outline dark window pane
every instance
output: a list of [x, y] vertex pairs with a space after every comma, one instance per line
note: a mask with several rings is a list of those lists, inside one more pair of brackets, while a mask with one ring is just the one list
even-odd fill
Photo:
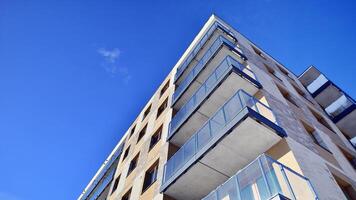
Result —
[[152, 135], [150, 143], [149, 149], [151, 149], [157, 144], [161, 137], [162, 130], [162, 126], [153, 134], [155, 135]]
[[157, 115], [156, 118], [158, 118], [163, 112], [166, 108], [168, 104], [168, 98], [166, 99], [165, 100], [160, 106], [158, 109]]
[[142, 121], [143, 120], [144, 120], [150, 112], [151, 108], [151, 104], [146, 110], [144, 113]]
[[115, 180], [112, 191], [113, 194], [115, 192], [118, 186], [120, 178], [120, 174]]
[[143, 192], [157, 180], [158, 163], [158, 161], [156, 161], [151, 168], [146, 171], [144, 180], [142, 192]]
[[136, 125], [134, 125], [130, 132], [130, 137], [133, 135], [135, 131]]
[[129, 167], [127, 176], [136, 168], [139, 155], [139, 154], [135, 156], [131, 161]]
[[130, 145], [125, 151], [124, 153], [123, 160], [128, 156], [130, 148]]
[[167, 81], [167, 82], [163, 87], [160, 92], [160, 98], [162, 96], [169, 87], [170, 80]]
[[120, 199], [123, 200], [130, 200], [131, 192], [131, 188], [129, 191], [125, 193], [125, 195]]
[[137, 142], [139, 142], [145, 134], [146, 133], [147, 125], [147, 123], [145, 126], [140, 132], [138, 136]]

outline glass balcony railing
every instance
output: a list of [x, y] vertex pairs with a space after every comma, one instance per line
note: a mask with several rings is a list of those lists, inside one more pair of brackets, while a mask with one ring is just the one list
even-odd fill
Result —
[[115, 174], [116, 167], [112, 167], [98, 183], [95, 188], [91, 193], [86, 199], [89, 200], [96, 200], [101, 196], [103, 192], [109, 185], [114, 178], [114, 174]]
[[79, 200], [95, 200], [105, 189], [110, 183], [114, 177], [115, 170], [118, 163], [118, 161], [123, 150], [124, 144], [123, 142], [117, 149], [114, 153], [109, 159], [105, 161], [104, 166], [94, 180], [90, 185], [82, 194], [79, 198]]
[[164, 178], [163, 179], [163, 184], [166, 182], [178, 171], [204, 147], [213, 139], [218, 136], [220, 131], [227, 126], [232, 122], [234, 118], [239, 116], [239, 114], [246, 106], [255, 111], [263, 116], [273, 123], [277, 124], [274, 114], [270, 108], [252, 96], [248, 94], [243, 90], [239, 90], [236, 94], [225, 103], [204, 125], [171, 157], [167, 162], [165, 166]]
[[252, 78], [256, 80], [256, 76], [251, 70], [240, 63], [228, 55], [210, 75], [207, 79], [180, 110], [177, 113], [172, 120], [170, 126], [170, 131], [168, 137], [171, 137], [184, 121], [194, 110], [210, 93], [214, 88], [225, 76], [232, 68], [236, 68], [243, 72]]
[[314, 81], [307, 86], [308, 91], [312, 94], [316, 91], [329, 80], [322, 74], [320, 74]]
[[193, 68], [178, 87], [173, 95], [173, 103], [177, 101], [177, 100], [183, 93], [197, 76], [202, 70], [217, 51], [220, 47], [224, 44], [235, 50], [237, 50], [238, 54], [244, 59], [246, 59], [243, 55], [240, 49], [236, 48], [234, 44], [224, 37], [223, 36], [219, 36], [214, 42], [204, 55], [199, 61]]
[[232, 36], [230, 37], [234, 37], [232, 32], [230, 31], [224, 26], [218, 22], [215, 22], [209, 29], [205, 35], [202, 38], [191, 53], [187, 56], [186, 60], [177, 68], [177, 72], [175, 78], [176, 81], [182, 74], [188, 66], [190, 63], [198, 53], [200, 50], [205, 44], [211, 36], [212, 36], [216, 29], [219, 29], [225, 32], [226, 34]]
[[345, 110], [351, 106], [352, 105], [356, 104], [356, 102], [352, 101], [354, 100], [350, 98], [343, 94], [342, 96], [341, 96], [326, 108], [325, 109], [326, 112], [333, 118], [334, 118], [340, 114]]
[[226, 182], [213, 191], [201, 200], [227, 200], [225, 199], [234, 200], [270, 200], [275, 196], [280, 194], [292, 200], [316, 200], [318, 198], [309, 180], [305, 177], [282, 164], [263, 154], [243, 169], [237, 172], [237, 174], [232, 177]]

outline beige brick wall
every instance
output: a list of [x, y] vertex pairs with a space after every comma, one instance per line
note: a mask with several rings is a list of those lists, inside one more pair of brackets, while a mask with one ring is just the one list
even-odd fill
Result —
[[[253, 52], [252, 48], [249, 48], [249, 42], [240, 37], [239, 42], [245, 44], [242, 48], [249, 59], [250, 66], [256, 74], [260, 82], [263, 86], [263, 93], [266, 97], [270, 106], [274, 111], [280, 124], [280, 126], [284, 128], [288, 135], [287, 141], [298, 162], [300, 168], [303, 174], [310, 179], [317, 191], [320, 199], [343, 199], [345, 198], [341, 190], [335, 182], [327, 165], [335, 166], [343, 174], [351, 179], [356, 180], [356, 174], [353, 168], [342, 154], [336, 144], [346, 149], [354, 155], [355, 151], [336, 126], [323, 112], [321, 108], [315, 101], [311, 100], [314, 104], [306, 100], [298, 94], [291, 84], [291, 82], [298, 86], [308, 95], [307, 91], [302, 87], [300, 82], [292, 75], [296, 79], [293, 81], [282, 73], [278, 71], [274, 61], [267, 56], [267, 60], [262, 59]], [[311, 125], [319, 132], [327, 146], [332, 153], [321, 152], [320, 147], [316, 146], [311, 138], [307, 134], [303, 126], [298, 120], [303, 120], [307, 122]], [[308, 106], [312, 108], [325, 118], [332, 128], [334, 133], [318, 122], [308, 109]], [[281, 94], [275, 84], [283, 86], [291, 95], [298, 104], [300, 108], [298, 108], [287, 101]], [[265, 70], [263, 62], [273, 67], [275, 71], [281, 75], [283, 83], [275, 78]]]
[[[309, 93], [302, 87], [296, 76], [290, 72], [291, 79], [284, 74], [277, 68], [276, 61], [266, 54], [266, 59], [264, 59], [254, 53], [249, 41], [237, 32], [235, 32], [240, 45], [244, 53], [248, 58], [248, 63], [250, 67], [255, 73], [259, 81], [264, 86], [259, 93], [261, 98], [265, 98], [268, 104], [273, 110], [278, 120], [279, 124], [288, 133], [288, 138], [268, 151], [271, 154], [285, 163], [288, 166], [300, 172], [310, 179], [321, 199], [343, 199], [344, 197], [340, 189], [335, 182], [327, 165], [335, 167], [341, 173], [351, 179], [356, 180], [356, 175], [355, 171], [342, 154], [338, 146], [345, 149], [352, 154], [356, 155], [355, 151], [335, 125], [326, 116], [319, 105], [309, 96], [308, 99], [315, 103], [311, 103], [299, 95], [292, 85], [293, 84], [298, 87], [307, 94]], [[171, 109], [167, 108], [158, 119], [156, 119], [157, 109], [166, 98], [169, 97], [168, 106], [171, 104], [171, 100], [174, 89], [173, 81], [175, 69], [171, 72], [147, 104], [133, 124], [136, 124], [136, 131], [129, 139], [128, 135], [132, 127], [127, 130], [124, 151], [130, 145], [130, 152], [127, 158], [123, 162], [121, 157], [115, 176], [121, 176], [118, 188], [108, 199], [110, 200], [119, 199], [127, 191], [132, 187], [131, 200], [142, 199], [153, 199], [158, 200], [163, 199], [163, 195], [159, 193], [159, 188], [162, 180], [163, 172], [163, 167], [167, 159], [168, 155], [169, 144], [165, 142], [167, 136], [169, 123], [172, 113]], [[159, 158], [158, 180], [142, 194], [142, 186], [145, 173], [148, 168]], [[302, 125], [298, 120], [303, 120], [309, 124], [320, 133], [324, 141], [332, 154], [322, 150], [315, 144]], [[163, 129], [161, 139], [157, 145], [150, 151], [148, 151], [150, 139], [155, 132], [163, 123]], [[308, 106], [313, 108], [328, 121], [334, 132], [329, 130], [318, 122], [309, 110]], [[299, 106], [299, 108], [288, 102], [282, 95], [277, 88], [277, 84], [284, 88], [289, 92], [293, 99]], [[127, 177], [126, 176], [131, 159], [140, 151], [138, 164], [135, 170]], [[274, 69], [282, 81], [278, 80], [269, 73], [264, 66], [263, 62]], [[147, 130], [145, 135], [137, 145], [136, 143], [139, 131], [147, 124]], [[170, 81], [170, 87], [162, 97], [160, 97], [160, 90], [169, 79]], [[143, 113], [150, 104], [152, 104], [151, 111], [148, 117], [142, 121], [142, 117]], [[277, 151], [280, 149], [285, 149], [280, 152]]]
[[[168, 131], [169, 122], [171, 118], [171, 110], [169, 107], [174, 89], [173, 82], [173, 78], [172, 74], [169, 74], [152, 98], [146, 105], [142, 112], [128, 130], [124, 137], [126, 137], [124, 151], [130, 145], [130, 150], [129, 154], [125, 160], [122, 160], [123, 154], [121, 155], [121, 159], [115, 174], [115, 178], [120, 175], [120, 180], [118, 188], [113, 194], [109, 196], [108, 200], [115, 199], [119, 199], [131, 188], [131, 199], [152, 199], [156, 197], [163, 197], [159, 193], [159, 188], [163, 171], [163, 167], [167, 157], [167, 149], [165, 143]], [[148, 169], [159, 159], [158, 180], [142, 193], [142, 187], [146, 170]], [[162, 125], [162, 133], [161, 138], [157, 144], [149, 151], [149, 146], [151, 137], [160, 127]], [[126, 178], [130, 162], [136, 154], [140, 153], [138, 162], [136, 168]], [[158, 108], [168, 97], [168, 106], [158, 118], [156, 118]], [[141, 140], [137, 143], [137, 139], [140, 131], [147, 123], [147, 129], [145, 134]], [[162, 88], [168, 81], [170, 81], [170, 86], [164, 94], [160, 98], [160, 92]], [[143, 112], [151, 105], [151, 110], [149, 115], [142, 121]], [[128, 137], [133, 126], [136, 125], [135, 132], [130, 138]]]

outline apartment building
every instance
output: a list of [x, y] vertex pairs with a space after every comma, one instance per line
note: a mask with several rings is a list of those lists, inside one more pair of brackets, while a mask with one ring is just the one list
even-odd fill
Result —
[[[224, 200], [231, 199], [248, 200], [295, 199], [299, 200], [316, 199], [327, 200], [356, 199], [355, 149], [348, 139], [355, 134], [352, 129], [355, 125], [355, 101], [339, 89], [337, 94], [323, 85], [327, 82], [318, 79], [321, 73], [314, 67], [310, 67], [301, 76], [296, 76], [284, 66], [222, 20], [213, 14], [209, 19], [157, 90], [77, 200], [193, 200], [197, 199], [212, 200]], [[346, 107], [345, 100], [339, 100], [344, 95], [349, 101]]]

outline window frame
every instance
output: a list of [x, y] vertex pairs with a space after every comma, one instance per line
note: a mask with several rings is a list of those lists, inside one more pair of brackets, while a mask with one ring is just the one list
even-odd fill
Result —
[[[145, 175], [143, 179], [142, 190], [142, 194], [150, 188], [158, 179], [158, 173], [159, 163], [159, 159], [153, 163], [145, 172]], [[150, 178], [148, 179], [147, 177], [150, 173]], [[149, 172], [149, 174], [147, 173]]]
[[342, 154], [349, 163], [353, 168], [355, 171], [356, 169], [356, 159], [353, 155], [349, 153], [341, 147], [338, 144], [337, 147], [338, 147]]
[[299, 95], [309, 102], [314, 105], [314, 103], [308, 98], [307, 93], [302, 90], [299, 86], [294, 83], [291, 83], [291, 84], [294, 89], [298, 94]]
[[143, 114], [142, 122], [144, 120], [145, 120], [150, 113], [151, 111], [152, 104], [150, 104], [146, 109]]
[[156, 119], [158, 119], [167, 108], [168, 106], [168, 96], [160, 105], [157, 111]]
[[283, 83], [283, 80], [279, 77], [277, 76], [276, 71], [275, 69], [274, 69], [270, 66], [264, 63], [263, 63], [265, 67], [267, 70], [267, 72], [277, 79], [281, 82]]
[[131, 128], [129, 137], [130, 139], [135, 132], [136, 126], [136, 125], [136, 124]]
[[121, 176], [121, 173], [120, 175], [116, 177], [114, 181], [113, 186], [111, 193], [111, 195], [117, 190]]
[[297, 108], [301, 108], [300, 107], [296, 101], [295, 101], [293, 97], [288, 90], [284, 88], [284, 87], [277, 84], [277, 87], [279, 91], [282, 95], [284, 98], [285, 99], [290, 103], [297, 107]]
[[311, 138], [313, 140], [314, 144], [318, 145], [318, 146], [327, 151], [331, 154], [333, 154], [332, 153], [323, 140], [320, 136], [318, 131], [317, 131], [309, 124], [302, 120], [300, 120], [301, 123], [303, 127], [308, 134]]
[[135, 154], [135, 157], [130, 161], [128, 170], [127, 177], [137, 168], [138, 161], [140, 152], [139, 153], [138, 152], [136, 156]]
[[309, 110], [317, 121], [326, 128], [335, 134], [336, 134], [336, 133], [329, 123], [327, 122], [326, 118], [313, 109], [309, 106], [308, 107]]
[[264, 54], [263, 52], [253, 45], [251, 45], [252, 48], [255, 53], [255, 54], [259, 56], [265, 60], [267, 60], [267, 58]]
[[170, 85], [170, 78], [164, 85], [160, 91], [160, 98], [163, 96], [168, 89]]
[[130, 149], [131, 146], [129, 145], [125, 150], [123, 156], [123, 160], [122, 158], [123, 161], [128, 157]]
[[[149, 151], [153, 149], [156, 145], [157, 144], [158, 144], [161, 139], [162, 135], [163, 125], [161, 125], [155, 132], [151, 137], [149, 145]], [[152, 143], [152, 139], [157, 135], [158, 136], [155, 143]]]
[[121, 200], [130, 200], [131, 196], [132, 188], [130, 188], [121, 198]]
[[275, 64], [279, 70], [280, 71], [286, 76], [294, 82], [296, 82], [294, 78], [291, 74], [291, 72], [290, 72], [279, 64], [277, 63], [275, 63]]
[[147, 128], [148, 124], [146, 123], [145, 125], [140, 131], [138, 135], [137, 142], [135, 143], [139, 143], [141, 140], [145, 135], [147, 131]]

